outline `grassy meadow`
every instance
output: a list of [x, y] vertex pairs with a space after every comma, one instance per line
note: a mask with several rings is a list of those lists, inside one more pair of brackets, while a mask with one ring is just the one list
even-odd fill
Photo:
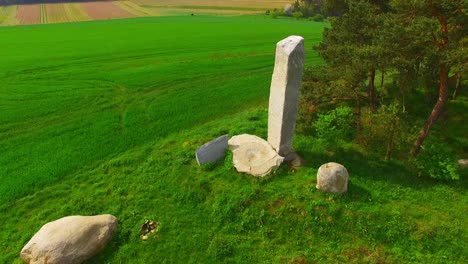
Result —
[[[260, 179], [237, 173], [233, 168], [230, 154], [214, 166], [197, 167], [194, 152], [199, 146], [220, 135], [249, 133], [267, 137], [267, 105], [276, 42], [292, 34], [304, 36], [307, 53], [306, 63], [310, 65], [322, 62], [311, 47], [320, 41], [325, 24], [285, 19], [271, 19], [260, 16], [226, 17], [160, 17], [43, 25], [0, 27], [0, 192], [0, 263], [20, 263], [19, 254], [22, 247], [43, 224], [68, 215], [114, 214], [119, 220], [119, 229], [106, 249], [87, 263], [430, 263], [462, 263], [466, 261], [468, 236], [466, 179], [452, 184], [415, 177], [398, 162], [381, 162], [348, 145], [333, 151], [328, 150], [311, 138], [300, 134], [295, 137], [295, 148], [308, 162], [305, 167], [291, 171], [285, 164], [272, 176]], [[339, 161], [349, 169], [351, 180], [347, 195], [326, 194], [315, 190], [317, 168], [327, 161]], [[147, 218], [161, 223], [159, 232], [144, 242], [139, 238], [139, 228]]]

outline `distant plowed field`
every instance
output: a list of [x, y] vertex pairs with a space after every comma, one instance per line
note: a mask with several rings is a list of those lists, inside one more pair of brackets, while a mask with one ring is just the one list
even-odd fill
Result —
[[73, 16], [74, 15], [69, 9], [69, 4], [47, 4], [46, 9], [46, 14], [49, 23], [60, 23], [74, 21]]
[[228, 0], [224, 1], [214, 0], [131, 0], [127, 1], [88, 2], [80, 3], [57, 3], [24, 5], [0, 7], [0, 25], [34, 24], [45, 23], [58, 23], [121, 18], [152, 16], [182, 16], [194, 14], [195, 15], [237, 15], [259, 13], [263, 13], [264, 10], [272, 8], [280, 8], [292, 1], [280, 0]]
[[136, 16], [127, 11], [122, 9], [116, 5], [112, 2], [90, 2], [86, 3], [81, 4], [86, 13], [93, 19], [100, 20], [100, 19], [123, 18], [127, 18]]
[[227, 0], [223, 1], [217, 0], [133, 0], [136, 2], [143, 5], [161, 6], [170, 7], [223, 7], [227, 7], [246, 8], [244, 9], [253, 8], [264, 8], [281, 7], [287, 4], [290, 4], [295, 1], [281, 0], [267, 0], [263, 1], [259, 0]]
[[39, 3], [34, 5], [22, 5], [18, 6], [17, 15], [17, 20], [19, 24], [35, 24], [40, 23], [41, 19], [40, 14], [40, 7]]

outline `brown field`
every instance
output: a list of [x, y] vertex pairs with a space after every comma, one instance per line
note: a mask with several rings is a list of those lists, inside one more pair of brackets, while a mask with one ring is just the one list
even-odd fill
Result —
[[35, 4], [31, 5], [19, 5], [17, 11], [17, 13], [16, 17], [19, 24], [36, 24], [40, 23], [41, 20], [40, 15], [40, 5], [38, 4]]
[[112, 2], [88, 2], [86, 3], [82, 3], [81, 5], [85, 12], [93, 19], [97, 20], [117, 18], [124, 18], [135, 17], [135, 15], [127, 11], [120, 8]]

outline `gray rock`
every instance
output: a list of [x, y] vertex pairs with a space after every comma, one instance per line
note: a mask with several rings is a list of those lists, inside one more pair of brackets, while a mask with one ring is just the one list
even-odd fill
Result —
[[229, 146], [233, 153], [233, 163], [238, 172], [242, 172], [257, 176], [262, 177], [267, 175], [280, 166], [284, 159], [284, 158], [278, 155], [268, 142], [254, 135], [243, 134], [243, 135], [234, 136], [229, 141]]
[[291, 36], [277, 43], [274, 71], [271, 84], [269, 103], [268, 126], [268, 141], [280, 156], [287, 157], [293, 150], [292, 145], [297, 116], [299, 105], [299, 91], [301, 83], [305, 53], [304, 46], [304, 39], [299, 36]]
[[296, 167], [301, 167], [305, 165], [305, 163], [304, 159], [297, 154], [298, 153], [292, 152], [285, 157], [285, 161], [286, 161], [291, 165], [289, 166]]
[[111, 215], [99, 215], [95, 216], [68, 216], [46, 224], [41, 228], [21, 250], [20, 256], [26, 263], [35, 264], [68, 264], [81, 263], [100, 252], [111, 239], [114, 231], [117, 225], [117, 219]]
[[342, 165], [334, 162], [330, 162], [325, 164], [320, 167], [317, 173], [317, 183], [316, 188], [327, 192], [342, 193], [347, 192], [349, 174], [345, 167]]
[[211, 162], [215, 162], [219, 160], [225, 156], [226, 151], [228, 147], [228, 142], [229, 138], [227, 134], [217, 138], [205, 144], [196, 150], [196, 159], [198, 164], [201, 165], [205, 163]]

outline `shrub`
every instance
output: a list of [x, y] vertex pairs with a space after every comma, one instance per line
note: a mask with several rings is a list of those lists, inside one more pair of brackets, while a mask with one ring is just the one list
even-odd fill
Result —
[[292, 14], [294, 18], [298, 20], [302, 18], [304, 17], [302, 16], [304, 16], [302, 12], [298, 11], [294, 12]]
[[387, 160], [391, 159], [392, 155], [398, 158], [406, 157], [408, 153], [408, 147], [412, 142], [414, 140], [413, 135], [414, 130], [408, 121], [407, 115], [401, 111], [401, 105], [397, 103], [391, 103], [387, 105], [382, 105], [374, 112], [367, 108], [362, 109], [359, 121], [361, 129], [356, 137], [356, 142], [367, 150], [380, 155]]
[[454, 156], [451, 149], [446, 145], [437, 142], [431, 137], [425, 140], [426, 141], [422, 147], [421, 151], [415, 160], [415, 165], [419, 171], [419, 176], [428, 176], [435, 179], [450, 180], [458, 180], [460, 176], [457, 170], [457, 165], [455, 161]]
[[317, 120], [314, 124], [315, 130], [319, 138], [329, 141], [344, 140], [352, 140], [354, 132], [354, 123], [355, 125], [354, 115], [351, 108], [346, 106], [344, 107], [339, 107], [331, 111], [327, 114], [319, 114]]
[[271, 12], [271, 17], [275, 19], [276, 18], [280, 15], [280, 12], [276, 11], [272, 11], [274, 12]]
[[317, 14], [313, 16], [310, 18], [312, 21], [318, 22], [322, 22], [324, 19], [323, 15], [319, 14]]

